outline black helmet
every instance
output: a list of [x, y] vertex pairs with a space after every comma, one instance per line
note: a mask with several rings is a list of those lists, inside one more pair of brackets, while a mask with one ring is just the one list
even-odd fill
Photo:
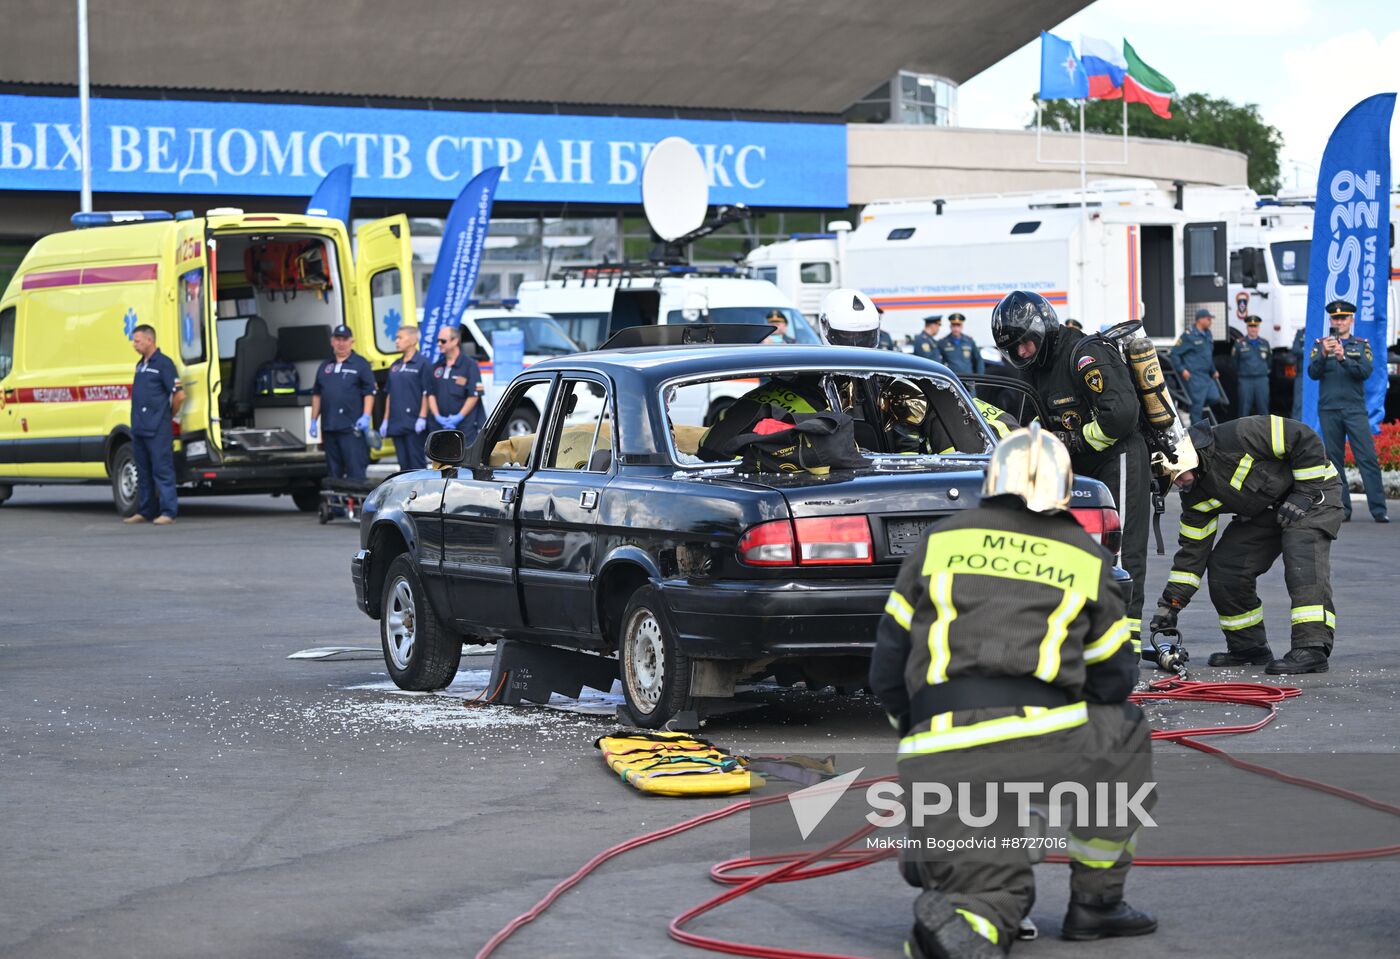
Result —
[[[1034, 292], [1017, 290], [1010, 293], [994, 308], [992, 315], [992, 332], [996, 346], [1011, 365], [1019, 369], [1042, 364], [1048, 354], [1047, 344], [1051, 334], [1059, 328], [1059, 322], [1054, 309], [1044, 297]], [[1019, 355], [1017, 346], [1026, 339], [1035, 344], [1036, 350], [1032, 357], [1023, 359]]]

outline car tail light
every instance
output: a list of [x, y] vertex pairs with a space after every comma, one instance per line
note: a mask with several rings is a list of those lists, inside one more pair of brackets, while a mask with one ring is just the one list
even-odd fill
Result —
[[739, 558], [747, 564], [761, 566], [787, 566], [795, 564], [795, 545], [791, 521], [785, 519], [763, 523], [753, 527], [743, 534], [738, 543]]
[[1083, 508], [1070, 510], [1074, 517], [1092, 538], [1115, 556], [1120, 552], [1122, 535], [1120, 518], [1117, 510], [1110, 507], [1104, 508]]
[[869, 564], [873, 562], [873, 543], [868, 520], [865, 516], [804, 517], [795, 521], [800, 565], [834, 565]]

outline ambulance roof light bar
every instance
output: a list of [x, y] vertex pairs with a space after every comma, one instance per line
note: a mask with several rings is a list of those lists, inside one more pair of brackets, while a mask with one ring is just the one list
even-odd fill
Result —
[[170, 221], [177, 217], [168, 211], [152, 210], [150, 211], [118, 211], [96, 212], [79, 212], [72, 215], [70, 221], [77, 229], [145, 222]]

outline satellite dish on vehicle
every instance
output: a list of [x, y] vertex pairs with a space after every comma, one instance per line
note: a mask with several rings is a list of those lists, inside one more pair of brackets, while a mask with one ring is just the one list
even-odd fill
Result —
[[708, 182], [703, 160], [695, 146], [683, 138], [674, 136], [663, 139], [654, 146], [645, 162], [642, 173], [642, 201], [646, 217], [652, 229], [665, 241], [672, 241], [694, 231], [703, 225], [708, 207]]

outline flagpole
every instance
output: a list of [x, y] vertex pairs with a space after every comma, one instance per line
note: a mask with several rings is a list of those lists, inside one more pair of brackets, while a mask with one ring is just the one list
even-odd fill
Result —
[[1080, 305], [1079, 312], [1082, 317], [1087, 311], [1087, 291], [1085, 287], [1085, 267], [1087, 243], [1087, 174], [1085, 109], [1086, 101], [1081, 99], [1079, 103], [1080, 135], [1080, 154], [1079, 158], [1081, 195], [1081, 218], [1079, 250], [1079, 294], [1076, 299]]

